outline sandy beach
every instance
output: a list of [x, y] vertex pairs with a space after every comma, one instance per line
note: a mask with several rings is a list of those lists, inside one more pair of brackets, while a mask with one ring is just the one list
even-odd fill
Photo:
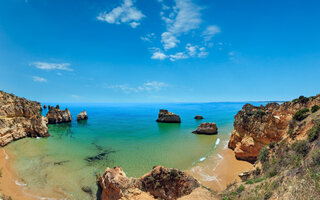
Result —
[[240, 181], [241, 180], [238, 175], [239, 174], [244, 171], [251, 169], [253, 165], [249, 163], [244, 161], [240, 161], [236, 159], [234, 153], [231, 149], [227, 148], [222, 148], [224, 149], [218, 150], [215, 154], [210, 156], [205, 160], [189, 170], [187, 171], [198, 180], [205, 186], [210, 188], [216, 191], [221, 191], [225, 189], [228, 185], [236, 181]]

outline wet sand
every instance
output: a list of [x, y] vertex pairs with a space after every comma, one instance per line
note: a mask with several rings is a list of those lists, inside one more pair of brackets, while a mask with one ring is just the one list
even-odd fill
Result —
[[5, 197], [10, 197], [14, 200], [30, 200], [41, 199], [45, 200], [50, 198], [42, 198], [32, 194], [28, 189], [23, 183], [23, 180], [19, 180], [12, 168], [10, 162], [15, 157], [5, 148], [0, 148], [0, 168], [2, 176], [0, 178], [0, 194], [7, 196]]
[[212, 189], [216, 191], [221, 191], [225, 189], [228, 185], [236, 181], [240, 181], [241, 180], [238, 175], [242, 172], [247, 170], [252, 169], [253, 165], [249, 163], [244, 161], [240, 161], [236, 159], [233, 151], [225, 147], [217, 152], [210, 156], [205, 160], [189, 170], [188, 171], [190, 174], [200, 181], [201, 184]]

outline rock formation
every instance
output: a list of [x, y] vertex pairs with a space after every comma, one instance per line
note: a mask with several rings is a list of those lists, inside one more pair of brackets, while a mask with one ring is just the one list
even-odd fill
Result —
[[199, 115], [197, 115], [193, 118], [196, 119], [204, 119], [203, 116]]
[[198, 134], [200, 134], [213, 135], [218, 133], [218, 129], [216, 125], [216, 123], [211, 123], [207, 122], [205, 123], [201, 123], [195, 131], [193, 131], [193, 133]]
[[46, 109], [47, 109], [47, 105], [44, 105], [43, 108]]
[[255, 162], [261, 148], [266, 145], [274, 141], [278, 141], [282, 139], [290, 129], [290, 123], [294, 123], [293, 117], [297, 112], [303, 109], [311, 109], [315, 105], [320, 105], [320, 95], [307, 98], [302, 96], [290, 102], [286, 102], [280, 105], [277, 103], [270, 103], [265, 106], [261, 106], [257, 107], [250, 104], [243, 105], [243, 109], [239, 111], [235, 117], [234, 125], [234, 129], [228, 144], [228, 147], [234, 150], [237, 159], [244, 160], [251, 162]]
[[86, 111], [84, 111], [80, 112], [77, 116], [77, 121], [89, 119], [88, 118]]
[[[107, 168], [104, 174], [98, 179], [98, 183], [102, 189], [101, 200], [133, 199], [128, 197], [132, 196], [134, 193], [144, 197], [148, 196], [150, 197], [145, 199], [160, 199], [173, 200], [192, 193], [192, 191], [201, 186], [198, 181], [186, 173], [176, 169], [167, 168], [160, 166], [156, 166], [150, 172], [139, 178], [128, 178], [119, 166], [112, 169]], [[142, 199], [144, 198], [134, 198], [137, 199]]]
[[41, 114], [42, 107], [40, 103], [33, 101], [0, 91], [0, 146], [4, 146], [13, 141], [21, 138], [28, 137], [45, 137], [49, 136], [46, 119]]
[[155, 121], [159, 122], [170, 123], [181, 123], [181, 121], [180, 116], [175, 114], [171, 112], [168, 112], [168, 110], [160, 109], [158, 117], [159, 118]]
[[49, 110], [46, 116], [49, 124], [64, 123], [71, 122], [72, 118], [72, 117], [67, 107], [65, 110], [60, 110], [58, 104], [56, 107], [52, 106], [49, 107]]

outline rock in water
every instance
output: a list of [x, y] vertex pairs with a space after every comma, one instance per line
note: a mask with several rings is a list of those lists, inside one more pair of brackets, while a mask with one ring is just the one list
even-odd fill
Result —
[[0, 146], [4, 146], [13, 141], [21, 138], [28, 137], [49, 137], [46, 118], [42, 116], [40, 112], [43, 109], [40, 103], [35, 101], [31, 101], [24, 98], [18, 97], [12, 94], [10, 94], [0, 91]]
[[160, 109], [158, 117], [159, 118], [155, 121], [159, 122], [170, 123], [181, 123], [181, 121], [180, 116], [175, 114], [171, 112], [168, 112], [168, 110]]
[[[51, 106], [50, 105], [49, 110], [46, 116], [49, 124], [64, 123], [71, 122], [72, 118], [72, 117], [67, 107], [65, 110], [56, 109], [58, 108], [55, 107]], [[56, 106], [58, 107], [58, 105]]]
[[123, 198], [124, 199], [131, 199], [133, 193], [137, 193], [142, 196], [145, 195], [149, 195], [149, 198], [144, 199], [161, 199], [172, 200], [177, 199], [183, 196], [188, 195], [195, 189], [199, 187], [200, 185], [198, 181], [186, 173], [176, 169], [167, 168], [160, 166], [156, 166], [150, 172], [143, 176], [139, 178], [128, 178], [119, 166], [112, 169], [107, 168], [105, 172], [98, 180], [99, 185], [102, 189], [101, 200], [114, 200]]
[[47, 109], [47, 105], [44, 105], [43, 108], [46, 109]]
[[292, 121], [293, 117], [299, 110], [307, 108], [311, 109], [315, 105], [320, 105], [320, 95], [307, 98], [302, 96], [290, 102], [285, 102], [280, 105], [277, 103], [270, 103], [265, 106], [261, 106], [257, 107], [250, 104], [244, 105], [242, 109], [236, 114], [234, 122], [234, 129], [229, 140], [228, 147], [234, 150], [237, 159], [248, 161], [254, 163], [257, 159], [261, 148], [275, 141], [280, 141], [290, 130], [290, 124]]
[[88, 118], [86, 111], [84, 111], [80, 112], [77, 116], [77, 121], [89, 119]]
[[204, 119], [203, 116], [199, 115], [197, 115], [193, 118], [196, 119]]
[[198, 134], [213, 135], [218, 133], [218, 129], [216, 125], [216, 123], [212, 123], [206, 122], [207, 123], [202, 123], [198, 126], [197, 130], [193, 131], [193, 133]]

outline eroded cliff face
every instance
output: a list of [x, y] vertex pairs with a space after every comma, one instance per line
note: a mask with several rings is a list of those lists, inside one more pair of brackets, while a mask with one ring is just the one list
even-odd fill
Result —
[[60, 110], [60, 108], [58, 104], [56, 107], [51, 106], [50, 105], [49, 110], [46, 116], [48, 120], [48, 123], [51, 124], [67, 123], [72, 121], [72, 117], [67, 107], [65, 110]]
[[49, 136], [46, 118], [41, 115], [42, 108], [40, 102], [31, 101], [24, 98], [18, 97], [12, 94], [10, 94], [0, 91], [0, 146], [4, 146], [13, 141], [21, 138], [28, 137], [45, 137]]
[[[256, 161], [260, 150], [263, 146], [275, 141], [280, 141], [283, 137], [287, 137], [293, 117], [299, 110], [307, 108], [310, 110], [315, 105], [320, 105], [320, 95], [308, 98], [304, 97], [301, 97], [290, 102], [286, 102], [280, 105], [277, 103], [270, 103], [265, 106], [256, 107], [250, 104], [243, 105], [243, 109], [239, 111], [235, 117], [234, 125], [234, 129], [228, 144], [228, 147], [234, 150], [237, 159], [244, 160], [251, 162]], [[303, 130], [299, 131], [303, 133]]]
[[213, 195], [207, 190], [201, 187], [198, 181], [186, 173], [176, 169], [167, 168], [160, 166], [156, 166], [150, 172], [143, 176], [139, 178], [128, 178], [119, 166], [111, 169], [107, 168], [104, 174], [99, 178], [98, 182], [102, 190], [101, 200], [133, 199], [164, 199], [171, 200], [178, 199], [185, 196], [185, 199], [197, 199], [196, 197], [190, 196], [194, 191], [198, 192], [196, 196], [202, 195], [202, 199], [215, 199]]

